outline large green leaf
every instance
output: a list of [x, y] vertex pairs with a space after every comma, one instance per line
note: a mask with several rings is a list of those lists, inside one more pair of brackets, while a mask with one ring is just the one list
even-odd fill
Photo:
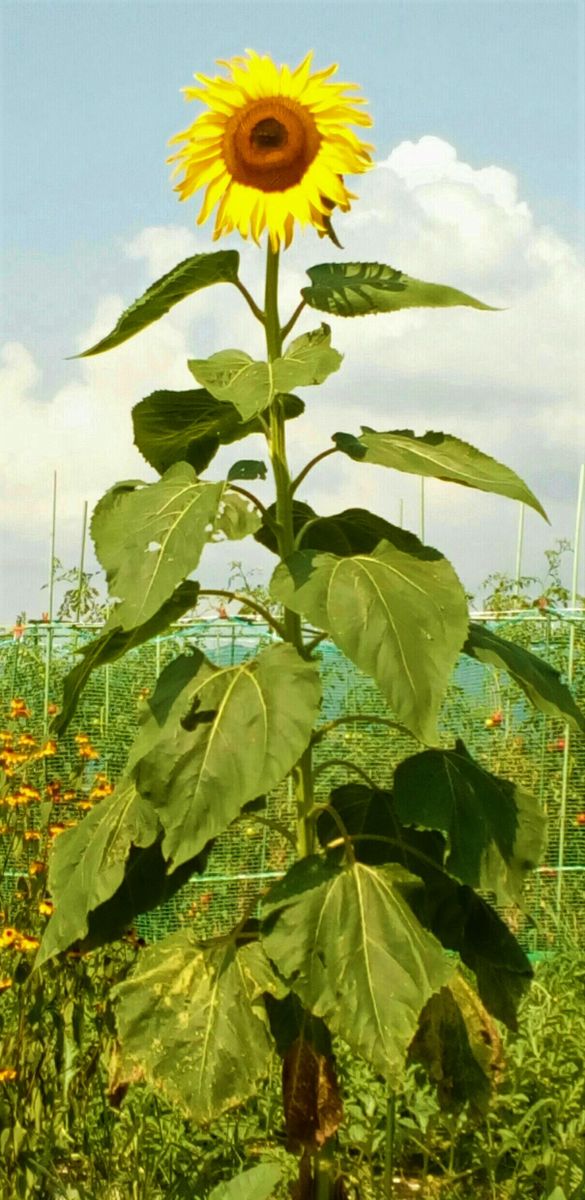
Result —
[[110, 595], [119, 600], [110, 619], [112, 624], [126, 630], [133, 629], [149, 621], [172, 595], [178, 584], [196, 568], [205, 545], [213, 532], [220, 502], [224, 497], [225, 484], [199, 481], [192, 467], [184, 462], [171, 466], [159, 481], [151, 484], [117, 484], [98, 502], [91, 523], [91, 531], [99, 561], [106, 571]]
[[314, 266], [307, 270], [312, 285], [301, 289], [302, 296], [311, 307], [339, 316], [348, 317], [384, 312], [389, 312], [411, 307], [441, 307], [463, 305], [494, 312], [493, 307], [479, 301], [459, 290], [445, 285], [429, 283], [414, 279], [387, 265], [375, 263], [327, 263]]
[[52, 724], [52, 730], [58, 737], [64, 733], [74, 715], [79, 698], [92, 671], [123, 656], [130, 650], [163, 632], [186, 612], [196, 606], [199, 589], [199, 583], [187, 581], [178, 586], [172, 595], [150, 619], [138, 627], [125, 631], [115, 623], [115, 615], [107, 622], [104, 633], [81, 648], [82, 661], [69, 672], [64, 681], [62, 709]]
[[443, 433], [430, 431], [419, 437], [410, 430], [400, 430], [377, 432], [363, 425], [359, 437], [339, 432], [332, 437], [338, 448], [354, 460], [385, 466], [400, 471], [457, 483], [486, 492], [495, 493], [520, 501], [534, 509], [548, 520], [542, 506], [527, 486], [512, 470], [458, 438]]
[[437, 716], [454, 666], [467, 632], [467, 606], [464, 591], [450, 563], [435, 550], [423, 546], [415, 536], [388, 524], [388, 538], [381, 540], [372, 553], [345, 557], [309, 550], [296, 552], [276, 568], [270, 585], [273, 597], [331, 635], [334, 642], [362, 670], [374, 678], [400, 721], [425, 743], [437, 742]]
[[[328, 551], [341, 557], [361, 553], [370, 554], [382, 539], [392, 540], [396, 528], [384, 519], [363, 509], [353, 508], [328, 517], [319, 517], [310, 506], [301, 501], [293, 500], [293, 526], [298, 548]], [[278, 553], [277, 542], [271, 525], [263, 523], [255, 534], [255, 539], [274, 553]], [[268, 517], [276, 520], [276, 505], [271, 505], [267, 510]]]
[[178, 657], [163, 671], [147, 707], [146, 718], [132, 753], [137, 788], [158, 812], [165, 834], [163, 852], [174, 868], [200, 851], [208, 841], [227, 828], [245, 804], [278, 784], [292, 768], [308, 744], [320, 703], [320, 680], [317, 665], [304, 661], [292, 646], [278, 643], [262, 651], [257, 657], [230, 668], [216, 668], [199, 652]]
[[538, 802], [525, 794], [516, 784], [491, 774], [471, 758], [462, 741], [458, 741], [454, 750], [429, 750], [406, 759], [397, 766], [394, 781], [394, 800], [397, 814], [404, 824], [439, 830], [446, 835], [449, 847], [446, 862], [449, 872], [465, 884], [492, 891], [511, 902], [520, 902], [525, 875], [538, 865], [543, 851], [545, 823]]
[[232, 404], [243, 420], [248, 421], [255, 417], [271, 404], [276, 388], [272, 367], [268, 362], [254, 361], [246, 352], [236, 349], [227, 349], [214, 354], [207, 359], [188, 359], [188, 367], [196, 381], [205, 387], [217, 401]]
[[175, 304], [190, 295], [213, 284], [223, 282], [236, 283], [240, 258], [237, 251], [229, 250], [192, 256], [183, 261], [149, 287], [145, 293], [123, 312], [113, 330], [96, 344], [79, 355], [72, 357], [88, 357], [112, 349], [136, 334], [168, 312]]
[[436, 940], [424, 930], [410, 909], [404, 894], [416, 880], [396, 864], [373, 869], [358, 862], [341, 868], [314, 856], [298, 861], [271, 890], [263, 905], [264, 926], [263, 945], [283, 978], [305, 1005], [393, 1084], [402, 1072], [406, 1051], [415, 1032], [419, 1014], [430, 996], [448, 981], [453, 970]]
[[[362, 784], [352, 783], [334, 789], [328, 799], [352, 839], [353, 851], [358, 859], [370, 866], [377, 866], [385, 862], [396, 862], [421, 879], [424, 886], [409, 894], [409, 903], [421, 923], [433, 933], [445, 948], [458, 953], [462, 961], [475, 973], [480, 997], [490, 1012], [513, 1029], [517, 1028], [517, 1008], [531, 981], [533, 973], [529, 960], [509, 928], [492, 906], [469, 887], [458, 882], [444, 870], [445, 839], [438, 831], [405, 827], [398, 818], [392, 794], [383, 789], [372, 789]], [[322, 846], [340, 841], [339, 827], [330, 812], [324, 811], [318, 818], [317, 831]], [[327, 850], [339, 858], [342, 848]]]
[[[220, 403], [203, 388], [179, 392], [157, 390], [137, 404], [132, 411], [135, 444], [147, 462], [162, 475], [174, 462], [184, 461], [190, 463], [199, 475], [208, 465], [221, 445], [234, 443], [262, 430], [259, 418], [244, 422], [233, 404]], [[285, 394], [280, 397], [286, 420], [298, 417], [304, 410], [304, 403], [297, 396]]]
[[273, 1047], [261, 993], [271, 989], [273, 977], [268, 962], [258, 942], [238, 947], [228, 938], [207, 947], [198, 944], [189, 931], [180, 931], [147, 948], [141, 955], [130, 977], [113, 989], [122, 1054], [122, 1070], [139, 1065], [149, 1083], [182, 1108], [197, 1124], [207, 1124], [254, 1093], [263, 1077], [268, 1073]]
[[339, 369], [343, 356], [331, 347], [331, 329], [324, 323], [320, 328], [301, 335], [293, 341], [285, 351], [283, 356], [274, 363], [275, 377], [279, 389], [286, 392], [291, 388], [321, 384], [332, 373]]
[[564, 721], [576, 731], [585, 732], [585, 715], [577, 705], [568, 686], [562, 682], [560, 673], [553, 667], [523, 647], [502, 638], [485, 625], [471, 621], [469, 628], [469, 636], [463, 648], [464, 652], [480, 661], [507, 671], [537, 709], [547, 715]]
[[342, 356], [330, 346], [330, 328], [324, 325], [319, 329], [303, 335], [293, 341], [283, 355], [270, 362], [255, 361], [245, 352], [235, 349], [221, 351], [204, 360], [188, 359], [188, 366], [195, 379], [201, 384], [220, 402], [228, 402], [234, 406], [244, 421], [250, 421], [270, 405], [277, 393], [288, 393], [291, 388], [319, 384], [341, 365]]
[[110, 899], [122, 884], [127, 860], [132, 846], [146, 850], [159, 838], [161, 827], [155, 811], [138, 796], [133, 782], [126, 778], [121, 780], [112, 794], [103, 800], [76, 826], [62, 833], [55, 843], [49, 863], [49, 889], [55, 904], [55, 910], [46, 928], [35, 964], [36, 968], [87, 935], [89, 928], [89, 914]]
[[262, 1163], [254, 1167], [245, 1170], [229, 1181], [220, 1183], [209, 1195], [208, 1200], [271, 1200], [274, 1194], [274, 1190], [282, 1175], [282, 1168], [276, 1164], [270, 1163]]

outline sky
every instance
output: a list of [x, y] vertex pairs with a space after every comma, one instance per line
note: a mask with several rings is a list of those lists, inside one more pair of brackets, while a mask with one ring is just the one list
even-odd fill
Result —
[[[339, 78], [360, 84], [373, 118], [376, 170], [346, 182], [360, 197], [335, 223], [344, 250], [320, 241], [312, 230], [297, 235], [282, 261], [282, 313], [294, 309], [307, 266], [324, 261], [382, 261], [417, 277], [462, 288], [501, 311], [417, 310], [359, 320], [333, 320], [332, 342], [345, 356], [341, 370], [320, 389], [304, 389], [307, 415], [288, 426], [293, 469], [326, 447], [335, 431], [358, 433], [361, 423], [380, 429], [439, 429], [463, 438], [515, 469], [536, 493], [550, 516], [549, 527], [533, 512], [526, 513], [522, 571], [542, 576], [545, 551], [563, 537], [573, 541], [579, 466], [585, 459], [583, 214], [585, 207], [585, 6], [578, 0], [356, 0], [348, 2], [176, 3], [172, 0], [3, 0], [2, 15], [2, 232], [3, 324], [0, 341], [0, 624], [46, 610], [53, 471], [57, 472], [56, 554], [68, 568], [79, 560], [83, 510], [120, 478], [156, 478], [132, 444], [131, 407], [154, 389], [192, 387], [186, 361], [233, 345], [261, 357], [260, 331], [234, 288], [212, 288], [183, 302], [162, 320], [112, 353], [88, 360], [67, 359], [106, 333], [126, 306], [183, 257], [224, 246], [240, 249], [242, 279], [259, 296], [264, 255], [235, 235], [212, 244], [212, 223], [196, 227], [199, 197], [181, 205], [170, 181], [167, 139], [195, 119], [201, 107], [186, 104], [180, 90], [198, 72], [216, 74], [215, 62], [251, 48], [294, 66], [312, 49], [316, 69], [339, 62]], [[515, 572], [519, 506], [500, 498], [430, 480], [425, 489], [425, 538], [448, 555], [465, 585], [481, 601], [481, 580], [494, 571]], [[416, 478], [331, 457], [309, 476], [303, 497], [325, 515], [357, 504], [420, 531], [420, 488]], [[236, 542], [208, 548], [197, 575], [208, 586], [225, 586], [230, 561], [240, 559], [267, 580], [273, 562], [263, 549]], [[219, 479], [239, 452], [227, 447], [216, 458], [207, 476]], [[295, 335], [319, 325], [311, 311], [302, 314]], [[246, 457], [262, 457], [261, 439], [249, 439]], [[259, 494], [270, 502], [269, 483], [258, 484]]]

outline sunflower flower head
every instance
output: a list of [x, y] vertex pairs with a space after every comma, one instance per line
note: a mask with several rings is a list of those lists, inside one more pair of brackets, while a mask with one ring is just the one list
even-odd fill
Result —
[[335, 206], [346, 212], [355, 196], [345, 186], [343, 175], [362, 173], [372, 167], [371, 145], [360, 140], [350, 126], [370, 127], [372, 120], [360, 107], [365, 101], [354, 93], [357, 85], [331, 82], [336, 66], [311, 74], [312, 53], [294, 70], [248, 50], [247, 57], [218, 62], [228, 73], [228, 77], [195, 75], [201, 86], [183, 88], [187, 99], [201, 101], [207, 108], [192, 125], [171, 139], [171, 144], [184, 144], [168, 161], [176, 163], [173, 174], [184, 173], [176, 189], [183, 201], [200, 188], [207, 188], [197, 223], [202, 224], [218, 204], [213, 238], [235, 231], [258, 242], [263, 230], [267, 229], [273, 251], [291, 244], [295, 222], [315, 227], [320, 235], [331, 234], [330, 215]]

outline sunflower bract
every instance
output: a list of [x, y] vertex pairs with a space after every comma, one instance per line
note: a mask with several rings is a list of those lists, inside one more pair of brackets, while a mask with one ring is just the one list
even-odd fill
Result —
[[359, 107], [366, 102], [354, 94], [358, 85], [329, 82], [338, 67], [334, 66], [311, 74], [311, 52], [294, 71], [248, 49], [247, 57], [218, 62], [229, 72], [229, 77], [196, 75], [200, 85], [183, 89], [188, 100], [198, 100], [208, 107], [194, 123], [171, 139], [171, 144], [184, 144], [168, 161], [176, 163], [173, 174], [184, 173], [176, 188], [182, 201], [188, 199], [197, 189], [206, 188], [198, 223], [203, 224], [217, 204], [214, 239], [236, 230], [246, 239], [249, 235], [257, 242], [266, 228], [274, 251], [292, 241], [295, 220], [302, 226], [310, 224], [322, 235], [329, 231], [329, 218], [334, 206], [346, 212], [355, 195], [346, 189], [343, 176], [362, 173], [372, 167], [371, 145], [360, 140], [350, 126], [370, 127], [372, 118]]

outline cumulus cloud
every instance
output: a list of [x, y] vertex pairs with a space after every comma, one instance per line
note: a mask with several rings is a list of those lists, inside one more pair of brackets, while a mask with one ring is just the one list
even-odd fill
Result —
[[[583, 329], [579, 301], [585, 282], [583, 265], [573, 247], [537, 219], [521, 196], [516, 176], [496, 165], [473, 166], [460, 160], [453, 145], [429, 135], [416, 142], [403, 142], [359, 184], [360, 197], [350, 214], [334, 222], [346, 250], [316, 240], [313, 231], [298, 237], [282, 259], [281, 313], [284, 318], [296, 305], [307, 262], [362, 260], [387, 262], [415, 277], [454, 285], [501, 309], [493, 313], [468, 309], [420, 310], [333, 322], [333, 343], [347, 356], [341, 370], [319, 390], [306, 389], [307, 417], [288, 426], [293, 469], [326, 446], [336, 428], [358, 433], [360, 422], [379, 428], [441, 428], [467, 439], [522, 472], [552, 510], [554, 526], [541, 543], [571, 532], [569, 520], [577, 467], [584, 448]], [[83, 500], [93, 503], [116, 478], [154, 476], [131, 444], [131, 406], [155, 388], [186, 389], [194, 384], [185, 361], [232, 345], [262, 356], [262, 334], [235, 288], [226, 285], [201, 292], [176, 306], [165, 318], [111, 353], [67, 364], [62, 387], [46, 396], [41, 375], [24, 342], [5, 345], [1, 361], [2, 392], [16, 416], [5, 426], [0, 451], [5, 490], [1, 513], [9, 537], [21, 537], [24, 557], [32, 524], [47, 523], [51, 472], [58, 468], [63, 558], [77, 539]], [[314, 473], [306, 494], [327, 513], [359, 501], [395, 521], [403, 498], [408, 524], [418, 527], [419, 482], [338, 458], [326, 460]], [[480, 553], [490, 570], [500, 566], [501, 520], [507, 520], [511, 547], [515, 517], [511, 504], [431, 481], [428, 485], [428, 517], [434, 541], [448, 550], [438, 526], [461, 552], [461, 521], [470, 520], [469, 553], [477, 575]], [[140, 266], [144, 287], [190, 254], [210, 251], [209, 231], [172, 226], [143, 228], [124, 248], [126, 259]], [[99, 297], [90, 323], [71, 333], [80, 351], [109, 331], [132, 296], [123, 296], [125, 263], [121, 260], [120, 294]], [[213, 248], [235, 247], [242, 252], [241, 274], [250, 290], [262, 300], [262, 256], [232, 237]], [[294, 335], [318, 326], [322, 315], [306, 308]], [[216, 478], [241, 451], [224, 448], [213, 465]], [[251, 457], [262, 457], [263, 445], [258, 438], [244, 450]], [[238, 555], [238, 545], [222, 552], [224, 562]]]

